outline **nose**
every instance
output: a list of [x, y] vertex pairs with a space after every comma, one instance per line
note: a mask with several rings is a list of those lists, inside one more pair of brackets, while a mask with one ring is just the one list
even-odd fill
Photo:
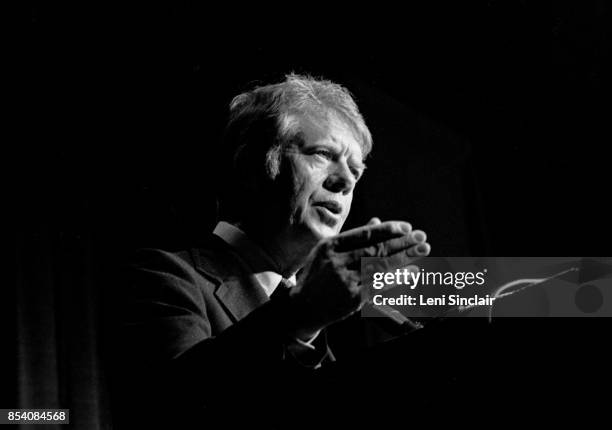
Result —
[[335, 193], [349, 194], [354, 188], [356, 181], [348, 166], [345, 162], [337, 162], [331, 167], [327, 177], [323, 184], [324, 188]]

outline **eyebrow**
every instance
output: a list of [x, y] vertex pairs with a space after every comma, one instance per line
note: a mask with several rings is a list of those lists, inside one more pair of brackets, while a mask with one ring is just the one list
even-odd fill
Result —
[[[338, 153], [342, 153], [342, 144], [337, 143], [337, 142], [333, 140], [331, 141], [326, 141], [314, 143], [307, 146], [326, 146], [333, 149]], [[362, 159], [358, 165], [361, 167], [366, 168], [366, 166]]]
[[[304, 140], [301, 140], [300, 146], [307, 147], [314, 147], [321, 146], [325, 147], [334, 151], [338, 154], [342, 153], [342, 144], [337, 143], [335, 140], [318, 142], [314, 143], [308, 143]], [[367, 169], [367, 165], [365, 163], [362, 158], [362, 160], [357, 161], [357, 163], [351, 163], [352, 167], [356, 168], [360, 170], [362, 174]]]

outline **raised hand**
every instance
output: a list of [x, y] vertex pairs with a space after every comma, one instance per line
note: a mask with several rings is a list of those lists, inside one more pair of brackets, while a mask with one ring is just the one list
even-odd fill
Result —
[[409, 223], [401, 221], [392, 221], [382, 222], [374, 217], [368, 224], [322, 240], [312, 251], [296, 285], [290, 292], [292, 311], [298, 328], [296, 335], [306, 337], [332, 323], [342, 319], [359, 310], [369, 297], [369, 289], [360, 282], [361, 257], [380, 257], [388, 259], [388, 265], [397, 268], [409, 266], [417, 259], [429, 254], [431, 247], [426, 241], [426, 234], [419, 230], [413, 230]]

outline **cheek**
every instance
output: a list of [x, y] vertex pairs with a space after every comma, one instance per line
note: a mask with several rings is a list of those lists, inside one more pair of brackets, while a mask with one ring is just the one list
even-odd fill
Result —
[[352, 205], [353, 195], [352, 191], [349, 195], [348, 194], [345, 201], [346, 209], [346, 215], [347, 217], [349, 213]]
[[344, 224], [350, 213], [352, 202], [353, 197], [352, 192], [350, 195], [346, 196], [347, 197], [343, 200], [344, 208], [345, 206], [345, 211], [343, 215], [342, 222], [338, 225], [338, 230], [340, 230]]
[[300, 202], [305, 203], [313, 199], [322, 188], [325, 177], [324, 173], [319, 169], [308, 166], [301, 166], [300, 169], [296, 171], [294, 184], [295, 196]]

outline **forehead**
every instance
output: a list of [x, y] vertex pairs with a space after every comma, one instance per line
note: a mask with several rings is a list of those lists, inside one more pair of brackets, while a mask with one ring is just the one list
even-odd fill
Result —
[[295, 122], [303, 139], [303, 144], [309, 146], [318, 144], [332, 146], [336, 149], [342, 152], [347, 152], [349, 156], [353, 157], [361, 161], [363, 157], [362, 147], [353, 130], [347, 123], [339, 118], [337, 114], [330, 112], [325, 115], [291, 115], [291, 120]]

